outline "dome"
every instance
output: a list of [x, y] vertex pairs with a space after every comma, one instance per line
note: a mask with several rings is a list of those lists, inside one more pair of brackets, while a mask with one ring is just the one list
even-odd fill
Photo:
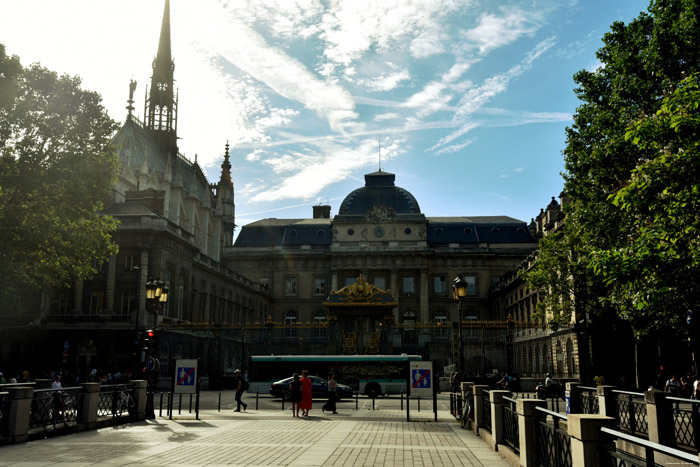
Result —
[[365, 175], [365, 186], [352, 191], [343, 201], [339, 209], [338, 216], [349, 216], [366, 215], [374, 210], [376, 205], [391, 215], [421, 215], [420, 207], [414, 196], [405, 189], [395, 186], [395, 174], [380, 171]]

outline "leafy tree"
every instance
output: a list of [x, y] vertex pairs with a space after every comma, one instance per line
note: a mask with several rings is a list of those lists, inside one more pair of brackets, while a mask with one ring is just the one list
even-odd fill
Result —
[[[630, 233], [635, 229], [637, 213], [619, 208], [612, 201], [615, 194], [630, 181], [633, 171], [639, 164], [656, 156], [655, 148], [647, 145], [638, 146], [626, 137], [629, 126], [643, 115], [653, 115], [660, 107], [664, 94], [683, 79], [683, 75], [700, 71], [700, 56], [697, 52], [700, 42], [700, 6], [697, 0], [659, 0], [651, 2], [649, 9], [627, 25], [617, 21], [603, 38], [604, 45], [596, 54], [602, 65], [593, 71], [582, 70], [573, 77], [578, 86], [574, 91], [582, 102], [574, 116], [574, 123], [567, 131], [567, 145], [565, 149], [565, 191], [572, 201], [566, 208], [566, 225], [562, 234], [550, 240], [562, 243], [557, 247], [540, 250], [538, 262], [525, 278], [542, 295], [547, 293], [546, 284], [556, 283], [563, 272], [571, 272], [571, 293], [551, 289], [555, 296], [540, 305], [540, 314], [545, 305], [550, 305], [554, 323], [566, 321], [572, 308], [561, 305], [571, 301], [577, 312], [600, 318], [620, 317], [636, 326], [656, 326], [663, 318], [635, 320], [636, 311], [624, 308], [608, 276], [601, 275], [595, 261], [600, 252], [628, 246]], [[647, 331], [647, 327], [634, 329], [638, 337]], [[550, 264], [559, 264], [559, 268], [550, 268]]]
[[630, 127], [626, 137], [643, 151], [653, 153], [653, 157], [641, 161], [633, 171], [630, 182], [610, 197], [611, 203], [632, 219], [631, 230], [619, 246], [597, 251], [593, 262], [594, 270], [610, 286], [610, 299], [639, 333], [670, 326], [676, 329], [683, 328], [688, 313], [696, 307], [700, 293], [697, 279], [700, 275], [700, 170], [700, 81], [697, 74], [681, 82], [677, 89], [665, 99], [656, 114], [644, 117]]
[[108, 140], [117, 128], [115, 122], [108, 117], [97, 93], [81, 89], [79, 77], [60, 76], [36, 64], [23, 68], [17, 56], [7, 56], [4, 46], [0, 43], [0, 278], [0, 292], [7, 293], [29, 286], [66, 285], [75, 278], [86, 277], [95, 272], [95, 265], [104, 261], [118, 249], [111, 239], [111, 234], [116, 228], [116, 220], [98, 215], [103, 201], [116, 180], [119, 158]]

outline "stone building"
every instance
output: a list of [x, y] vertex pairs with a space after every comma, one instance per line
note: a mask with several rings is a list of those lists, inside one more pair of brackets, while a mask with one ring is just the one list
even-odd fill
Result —
[[[233, 246], [225, 248], [223, 260], [226, 265], [268, 290], [271, 296], [267, 334], [261, 353], [332, 353], [342, 351], [337, 348], [330, 348], [326, 322], [335, 320], [333, 310], [323, 305], [329, 294], [353, 283], [360, 277], [379, 289], [389, 292], [397, 304], [389, 314], [374, 323], [374, 332], [383, 328], [393, 353], [418, 353], [443, 365], [453, 363], [453, 324], [463, 320], [493, 320], [490, 293], [491, 285], [530, 255], [537, 248], [537, 241], [525, 222], [504, 216], [479, 216], [428, 217], [420, 209], [418, 202], [410, 192], [395, 185], [395, 174], [379, 171], [365, 175], [365, 186], [352, 191], [342, 202], [337, 214], [331, 218], [330, 206], [313, 206], [313, 217], [305, 219], [265, 219], [243, 226]], [[453, 278], [462, 273], [469, 284], [469, 295], [462, 307], [462, 316], [458, 318], [451, 288]], [[492, 368], [503, 368], [503, 364], [491, 361], [483, 365]], [[483, 351], [482, 359], [492, 360]]]

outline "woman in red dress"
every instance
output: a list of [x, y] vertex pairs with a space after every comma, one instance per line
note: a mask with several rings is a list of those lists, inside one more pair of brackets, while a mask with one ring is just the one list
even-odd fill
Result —
[[302, 416], [309, 416], [309, 411], [312, 407], [312, 382], [308, 375], [308, 371], [303, 369], [301, 381], [302, 385], [302, 396], [300, 406], [299, 406], [302, 411]]

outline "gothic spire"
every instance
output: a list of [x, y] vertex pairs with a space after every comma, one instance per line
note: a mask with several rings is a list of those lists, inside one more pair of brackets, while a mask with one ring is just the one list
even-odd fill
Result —
[[228, 186], [233, 187], [233, 183], [231, 177], [231, 170], [232, 166], [229, 161], [229, 144], [227, 140], [225, 147], [225, 152], [224, 161], [221, 165], [222, 170], [221, 174], [220, 183], [226, 183]]
[[169, 154], [177, 154], [177, 140], [175, 131], [177, 114], [177, 105], [174, 93], [174, 63], [171, 53], [170, 28], [170, 0], [165, 0], [165, 4], [157, 54], [152, 63], [153, 71], [149, 95], [147, 99], [147, 113], [146, 126], [152, 131], [162, 150]]

